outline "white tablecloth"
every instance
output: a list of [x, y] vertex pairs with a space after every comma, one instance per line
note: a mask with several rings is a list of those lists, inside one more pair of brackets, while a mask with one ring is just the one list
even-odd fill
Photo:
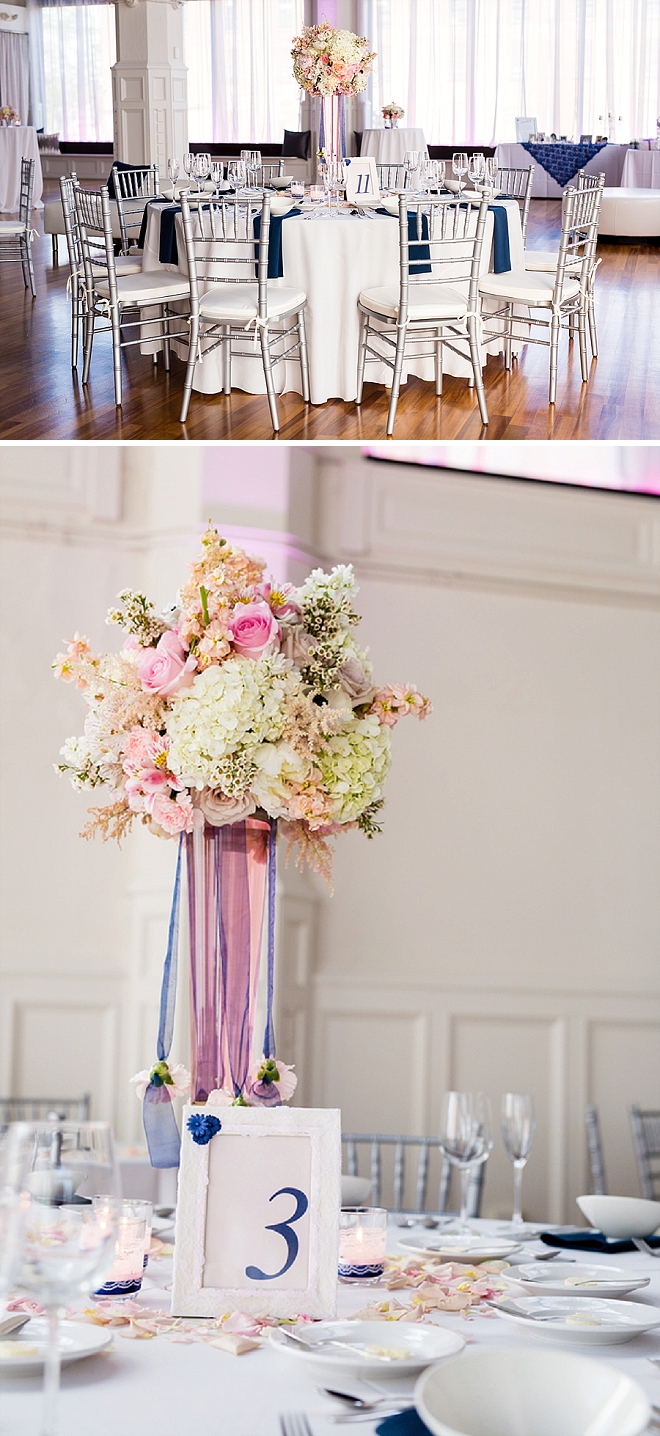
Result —
[[626, 154], [620, 183], [622, 188], [637, 188], [660, 189], [660, 151], [640, 150], [629, 149]]
[[[206, 1436], [279, 1436], [278, 1413], [306, 1412], [315, 1436], [336, 1436], [350, 1427], [332, 1425], [328, 1418], [338, 1407], [316, 1391], [317, 1379], [304, 1371], [303, 1364], [266, 1347], [237, 1358], [203, 1344], [178, 1345], [163, 1335], [148, 1341], [132, 1341], [116, 1336], [111, 1351], [66, 1367], [62, 1374], [61, 1431], [73, 1436], [190, 1436], [198, 1431]], [[660, 1402], [660, 1371], [648, 1362], [648, 1355], [660, 1355], [658, 1330], [620, 1346], [547, 1348], [577, 1351], [595, 1361], [605, 1362], [638, 1381], [654, 1404]], [[468, 1324], [458, 1313], [438, 1313], [433, 1323], [470, 1338], [465, 1355], [489, 1347], [543, 1350], [545, 1342], [501, 1318], [476, 1315]], [[24, 1376], [2, 1380], [2, 1436], [37, 1436], [41, 1407], [41, 1378]], [[651, 1277], [651, 1285], [639, 1292], [639, 1301], [660, 1307], [660, 1262], [637, 1253], [609, 1257], [584, 1253], [582, 1260], [633, 1268]], [[155, 1308], [170, 1309], [166, 1287], [170, 1279], [170, 1262], [150, 1263], [148, 1281], [140, 1298]], [[346, 1318], [381, 1296], [379, 1288], [342, 1287], [339, 1291], [338, 1314]], [[393, 1377], [382, 1382], [382, 1390], [412, 1397], [414, 1378]], [[372, 1436], [380, 1417], [359, 1423], [357, 1432]], [[396, 1254], [397, 1228], [391, 1227], [389, 1250]], [[525, 1261], [537, 1247], [531, 1243], [525, 1246]], [[391, 1293], [409, 1302], [409, 1291]], [[477, 1224], [492, 1231], [493, 1222]]]
[[[532, 198], [554, 198], [561, 197], [563, 189], [521, 144], [498, 144], [495, 153], [497, 166], [508, 168], [528, 168], [532, 162], [535, 166], [532, 193]], [[609, 144], [583, 167], [587, 173], [605, 173], [605, 186], [616, 186], [622, 183], [621, 177], [625, 157], [628, 151], [628, 146]]]
[[390, 129], [380, 128], [364, 130], [361, 145], [361, 156], [373, 156], [377, 164], [397, 164], [403, 162], [406, 152], [415, 150], [426, 153], [427, 148], [423, 130], [418, 128], [402, 128]]
[[[353, 402], [356, 396], [359, 319], [357, 300], [361, 289], [399, 283], [398, 219], [377, 215], [367, 220], [349, 216], [284, 219], [282, 229], [283, 279], [270, 281], [274, 287], [285, 285], [305, 290], [307, 296], [306, 319], [309, 354], [311, 402], [319, 405], [334, 397]], [[232, 359], [232, 386], [253, 393], [265, 393], [259, 348], [254, 359]], [[203, 393], [218, 393], [223, 387], [219, 347], [196, 366], [193, 387]], [[500, 201], [507, 209], [511, 266], [515, 269], [525, 268], [518, 201]], [[143, 271], [161, 268], [158, 256], [160, 218], [157, 205], [150, 205], [143, 257]], [[299, 364], [290, 363], [275, 370], [276, 392], [301, 392]], [[443, 352], [443, 370], [467, 378], [472, 372], [469, 360], [452, 354], [445, 345]], [[433, 377], [433, 360], [410, 360], [404, 371], [430, 381]], [[391, 371], [384, 366], [369, 364], [366, 370], [366, 381], [391, 385]], [[491, 269], [492, 219], [488, 214], [482, 254], [482, 271]], [[176, 216], [179, 266], [185, 273], [185, 255], [180, 216]], [[498, 343], [492, 343], [481, 354], [500, 352]]]
[[43, 186], [42, 171], [36, 131], [32, 126], [0, 126], [0, 213], [18, 213], [20, 197], [21, 167], [21, 158], [35, 159], [33, 202], [34, 208], [41, 208], [41, 197]]

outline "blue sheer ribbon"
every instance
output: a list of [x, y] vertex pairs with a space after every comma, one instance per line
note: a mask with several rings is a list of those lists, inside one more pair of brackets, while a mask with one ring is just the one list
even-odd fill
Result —
[[[143, 1122], [151, 1164], [155, 1168], [178, 1167], [180, 1159], [180, 1137], [173, 1109], [169, 1086], [156, 1075], [149, 1082], [143, 1102]], [[168, 935], [168, 942], [161, 988], [157, 1054], [159, 1062], [167, 1062], [173, 1038], [178, 960], [182, 857], [184, 839], [183, 833], [179, 841], [175, 879]]]

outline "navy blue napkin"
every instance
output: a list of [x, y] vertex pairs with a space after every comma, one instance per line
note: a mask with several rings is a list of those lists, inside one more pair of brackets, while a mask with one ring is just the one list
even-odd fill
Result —
[[494, 227], [493, 249], [494, 273], [508, 272], [511, 268], [507, 211], [502, 205], [492, 204], [488, 206], [493, 215]]
[[[410, 259], [409, 270], [410, 274], [432, 273], [430, 250], [429, 245], [420, 243], [417, 238], [417, 214], [413, 211], [408, 214], [409, 255]], [[422, 217], [422, 239], [428, 240], [429, 236], [428, 217], [423, 212]], [[388, 216], [391, 212], [383, 208], [378, 208], [376, 213]]]
[[[548, 1231], [541, 1233], [541, 1241], [552, 1247], [598, 1252], [619, 1253], [637, 1250], [631, 1240], [620, 1240], [605, 1237], [603, 1233], [590, 1229], [576, 1229], [572, 1230], [554, 1232]], [[655, 1248], [660, 1247], [660, 1237], [656, 1236], [646, 1238], [648, 1245]]]
[[[272, 279], [283, 277], [282, 240], [282, 224], [285, 219], [299, 215], [302, 211], [298, 208], [294, 208], [285, 215], [271, 215], [270, 221], [267, 278]], [[259, 243], [261, 224], [261, 214], [255, 216], [253, 223], [255, 242]], [[256, 277], [259, 278], [259, 264], [257, 259], [255, 266]]]
[[386, 1418], [375, 1428], [379, 1436], [400, 1436], [429, 1436], [429, 1428], [423, 1423], [415, 1408], [411, 1408]]

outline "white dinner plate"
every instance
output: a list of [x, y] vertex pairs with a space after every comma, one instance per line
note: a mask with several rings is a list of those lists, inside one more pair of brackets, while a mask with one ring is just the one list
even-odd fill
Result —
[[[529, 1333], [542, 1339], [580, 1345], [598, 1345], [621, 1344], [660, 1325], [660, 1309], [642, 1303], [604, 1299], [558, 1296], [526, 1296], [517, 1298], [507, 1297], [508, 1302], [520, 1309], [520, 1317], [510, 1312], [499, 1311], [500, 1318], [525, 1328]], [[525, 1314], [542, 1311], [558, 1313], [555, 1320], [529, 1321]]]
[[620, 1268], [602, 1265], [592, 1265], [554, 1261], [517, 1266], [515, 1273], [507, 1273], [508, 1277], [524, 1287], [530, 1294], [545, 1295], [583, 1295], [593, 1297], [618, 1297], [647, 1286], [651, 1280], [649, 1276]]
[[400, 1239], [398, 1244], [400, 1248], [417, 1256], [441, 1258], [447, 1261], [453, 1260], [467, 1264], [477, 1263], [482, 1261], [505, 1259], [519, 1249], [519, 1243], [502, 1240], [475, 1237], [471, 1240], [457, 1236], [439, 1235], [435, 1237], [409, 1237]]
[[[403, 1322], [371, 1321], [327, 1321], [297, 1328], [309, 1344], [310, 1352], [305, 1351], [299, 1344], [287, 1341], [282, 1328], [270, 1329], [270, 1340], [283, 1355], [317, 1367], [322, 1366], [336, 1377], [341, 1373], [347, 1376], [384, 1379], [391, 1375], [397, 1377], [418, 1372], [432, 1363], [463, 1350], [465, 1342], [462, 1336], [440, 1327]], [[331, 1337], [356, 1347], [355, 1352], [338, 1346], [313, 1349]], [[390, 1362], [386, 1361], [376, 1355], [376, 1351], [398, 1353]]]
[[[13, 1337], [0, 1340], [0, 1374], [5, 1375], [38, 1373], [42, 1370], [47, 1342], [47, 1322], [45, 1318], [34, 1317]], [[108, 1347], [113, 1342], [113, 1332], [111, 1328], [69, 1321], [62, 1321], [59, 1328], [59, 1340], [61, 1363], [65, 1365], [95, 1354]], [[8, 1354], [9, 1344], [13, 1350], [16, 1354]]]

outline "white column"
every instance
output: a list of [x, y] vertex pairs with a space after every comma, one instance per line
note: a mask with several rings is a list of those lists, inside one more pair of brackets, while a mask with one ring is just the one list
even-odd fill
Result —
[[117, 61], [113, 69], [114, 140], [116, 158], [131, 163], [157, 163], [162, 176], [166, 176], [167, 156], [181, 156], [188, 144], [187, 93], [187, 71], [183, 57], [183, 37], [182, 0], [116, 0]]

